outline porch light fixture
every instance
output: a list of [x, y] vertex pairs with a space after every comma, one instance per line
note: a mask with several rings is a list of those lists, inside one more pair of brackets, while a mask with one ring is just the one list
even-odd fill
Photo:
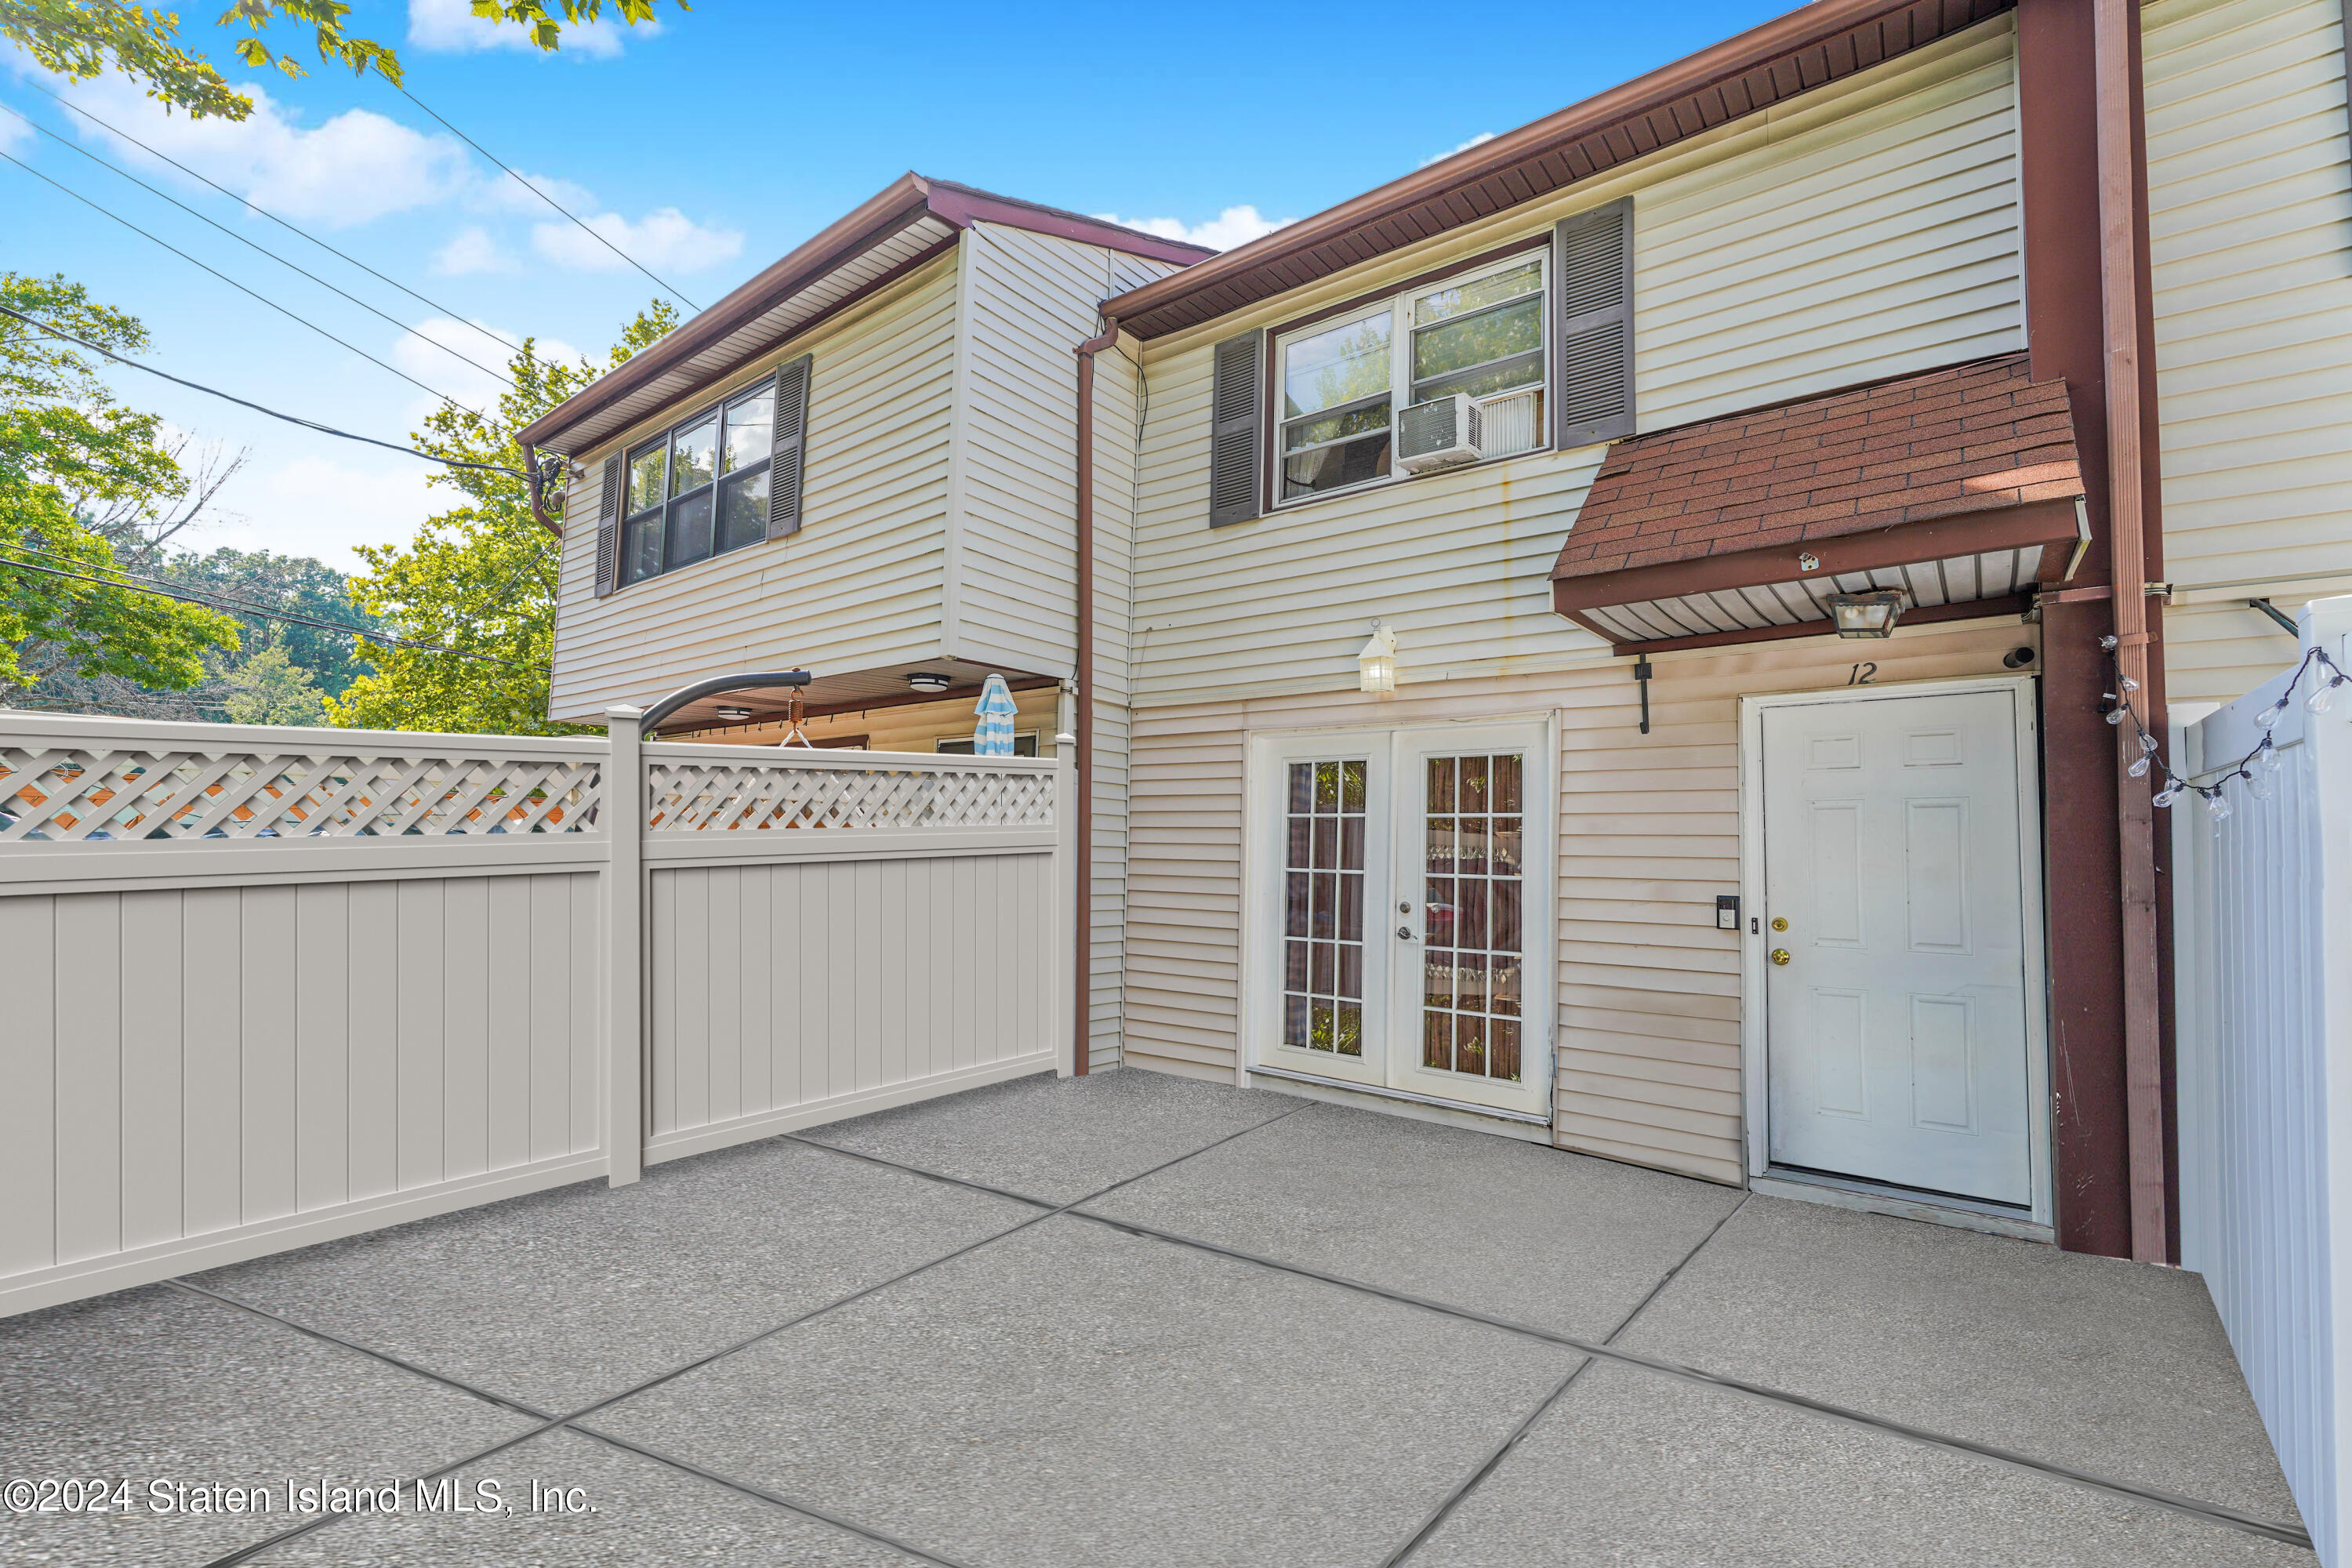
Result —
[[1835, 594], [1827, 596], [1837, 634], [1843, 638], [1885, 638], [1890, 637], [1901, 614], [1905, 595], [1902, 590], [1880, 590], [1860, 594]]
[[1360, 690], [1382, 696], [1393, 694], [1396, 687], [1396, 642], [1392, 630], [1375, 620], [1371, 636], [1359, 656]]
[[934, 695], [947, 691], [952, 683], [951, 676], [940, 673], [925, 671], [910, 674], [908, 678], [908, 684], [915, 692]]
[[715, 716], [722, 721], [732, 723], [748, 721], [752, 716], [752, 711], [749, 707], [727, 705], [720, 705], [714, 710]]

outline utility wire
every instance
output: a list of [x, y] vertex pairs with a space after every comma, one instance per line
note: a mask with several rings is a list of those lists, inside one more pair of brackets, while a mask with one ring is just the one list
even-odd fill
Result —
[[0, 157], [66, 195], [146, 238], [259, 302], [423, 391], [459, 413], [477, 413], [452, 398], [349, 342], [149, 232], [4, 151]]
[[536, 186], [425, 103], [402, 85], [395, 84], [395, 89], [475, 151], [629, 265], [694, 311], [702, 309], [616, 247], [608, 238], [556, 202], [551, 196]]
[[542, 673], [548, 667], [503, 659], [435, 644], [368, 630], [336, 622], [286, 611], [262, 611], [238, 608], [195, 593], [150, 584], [147, 580], [124, 581], [77, 573], [25, 561], [0, 557], [0, 562], [13, 568], [192, 603], [225, 613], [338, 632], [397, 648], [453, 657]]
[[1, 108], [43, 135], [137, 185], [240, 243], [326, 289], [396, 328], [444, 351], [473, 368], [511, 387], [513, 383], [503, 372], [486, 366], [457, 351], [427, 337], [415, 328], [291, 261], [229, 228], [203, 213], [26, 116], [7, 105], [0, 104]]
[[272, 409], [205, 384], [183, 378], [125, 356], [7, 306], [0, 304], [0, 314], [19, 321], [59, 340], [72, 342], [120, 363], [291, 424], [318, 432], [439, 463], [450, 468], [495, 472], [530, 480], [528, 472], [501, 465], [451, 459], [409, 447], [349, 432], [310, 419]]
[[506, 351], [514, 346], [488, 328], [467, 319], [462, 313], [421, 294], [309, 232], [122, 131], [41, 84], [29, 81], [26, 83], [113, 136], [169, 164], [219, 193], [239, 202], [250, 211], [304, 239], [453, 321], [458, 321]]

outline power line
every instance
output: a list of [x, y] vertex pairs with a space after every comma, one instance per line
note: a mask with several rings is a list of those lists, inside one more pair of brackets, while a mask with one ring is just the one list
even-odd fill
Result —
[[452, 398], [341, 338], [157, 237], [4, 151], [0, 157], [78, 201], [146, 238], [259, 302], [423, 391], [460, 413], [475, 413]]
[[244, 609], [191, 592], [152, 584], [150, 580], [117, 580], [0, 557], [11, 568], [187, 602], [224, 613], [337, 632], [397, 648], [446, 656], [541, 673], [549, 667], [503, 659], [435, 644], [368, 630], [294, 612]]
[[702, 309], [615, 246], [612, 241], [559, 204], [552, 197], [509, 167], [397, 82], [394, 89], [475, 151], [629, 265], [694, 311]]
[[17, 320], [59, 340], [73, 342], [111, 361], [312, 431], [399, 452], [451, 468], [495, 472], [529, 480], [531, 477], [528, 472], [501, 465], [451, 459], [409, 447], [349, 432], [310, 419], [272, 409], [205, 384], [183, 378], [116, 353], [92, 342], [5, 305], [0, 305], [0, 314]]
[[449, 347], [425, 336], [423, 332], [291, 261], [229, 228], [203, 213], [26, 116], [11, 107], [0, 103], [1, 108], [43, 135], [137, 185], [240, 243], [326, 289], [404, 332], [409, 333], [511, 387], [514, 383], [502, 372], [492, 369]]
[[122, 131], [35, 80], [27, 84], [110, 134], [241, 204], [255, 214], [284, 228], [453, 321], [457, 321], [509, 351], [514, 346], [493, 331], [465, 317], [461, 312], [432, 300], [258, 205]]

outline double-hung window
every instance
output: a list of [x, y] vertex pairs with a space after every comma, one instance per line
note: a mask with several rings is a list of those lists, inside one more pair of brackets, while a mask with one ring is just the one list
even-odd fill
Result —
[[627, 454], [619, 581], [627, 584], [764, 540], [767, 530], [775, 392], [772, 383], [764, 383], [745, 395], [693, 416]]
[[1494, 458], [1543, 445], [1546, 384], [1546, 255], [1535, 251], [1307, 326], [1276, 340], [1276, 504], [1391, 479], [1392, 428], [1402, 408], [1458, 394], [1467, 395], [1482, 410], [1482, 455]]

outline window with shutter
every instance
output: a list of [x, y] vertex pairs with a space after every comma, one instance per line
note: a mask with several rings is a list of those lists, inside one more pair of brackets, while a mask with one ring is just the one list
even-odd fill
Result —
[[808, 361], [804, 356], [772, 378], [739, 391], [607, 462], [603, 516], [614, 536], [608, 544], [600, 527], [599, 592], [604, 593], [774, 537], [780, 506], [796, 528]]
[[779, 368], [774, 389], [775, 408], [766, 538], [778, 539], [797, 531], [801, 524], [801, 501], [807, 405], [813, 368], [813, 356], [804, 355]]
[[1210, 524], [1218, 528], [1260, 516], [1261, 385], [1265, 335], [1262, 331], [1241, 335], [1216, 345], [1213, 357]]
[[594, 594], [599, 598], [611, 595], [616, 584], [622, 462], [618, 457], [608, 458], [603, 466], [599, 497], [599, 520], [595, 542]]
[[[1546, 237], [1538, 236], [1402, 292], [1353, 301], [1270, 336], [1275, 400], [1273, 506], [1281, 507], [1402, 480], [1415, 472], [1537, 451], [1548, 445], [1554, 363], [1553, 262]], [[1450, 434], [1451, 447], [1437, 451], [1429, 433], [1438, 423]], [[1224, 348], [1220, 347], [1218, 397], [1222, 421]]]
[[1633, 201], [1630, 196], [1559, 222], [1554, 235], [1555, 268], [1558, 279], [1558, 395], [1555, 399], [1556, 445], [1562, 449], [1616, 439], [1633, 434], [1634, 426]]

